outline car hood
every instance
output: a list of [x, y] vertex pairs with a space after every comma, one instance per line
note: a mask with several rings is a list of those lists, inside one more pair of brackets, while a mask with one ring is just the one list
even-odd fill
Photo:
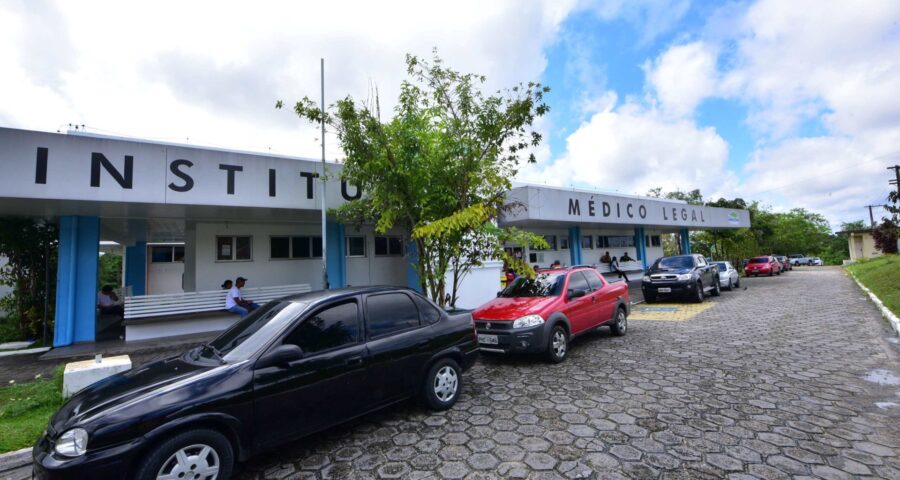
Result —
[[560, 297], [498, 297], [483, 305], [474, 311], [472, 315], [475, 320], [514, 320], [526, 315], [533, 314], [540, 314], [549, 306], [558, 300]]
[[58, 433], [74, 426], [89, 423], [98, 417], [112, 415], [140, 402], [148, 402], [156, 397], [169, 394], [177, 390], [189, 390], [199, 379], [229, 366], [188, 362], [182, 357], [175, 357], [146, 365], [136, 369], [110, 376], [78, 392], [65, 403], [52, 418], [50, 425]]
[[682, 274], [691, 273], [692, 269], [688, 268], [674, 269], [666, 268], [662, 268], [656, 267], [658, 268], [650, 268], [648, 271], [648, 275], [657, 274]]

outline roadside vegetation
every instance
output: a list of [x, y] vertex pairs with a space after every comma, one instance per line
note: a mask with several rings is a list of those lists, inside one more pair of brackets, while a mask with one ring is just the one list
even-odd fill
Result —
[[42, 379], [24, 384], [13, 384], [8, 386], [0, 387], [0, 453], [12, 451], [32, 446], [46, 427], [50, 417], [63, 404], [62, 393], [63, 367], [59, 366], [50, 379]]
[[888, 309], [896, 315], [900, 315], [900, 278], [900, 255], [886, 255], [875, 259], [862, 261], [846, 267], [860, 282], [874, 293], [884, 304]]

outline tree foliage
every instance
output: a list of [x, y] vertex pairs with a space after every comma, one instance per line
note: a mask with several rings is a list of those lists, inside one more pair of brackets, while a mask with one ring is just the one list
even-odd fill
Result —
[[[0, 218], [0, 255], [7, 259], [6, 265], [0, 269], [0, 283], [13, 287], [13, 292], [2, 300], [2, 308], [8, 315], [7, 322], [12, 321], [21, 338], [36, 337], [41, 334], [44, 311], [44, 297], [49, 299], [48, 323], [52, 326], [56, 281], [55, 277], [57, 258], [58, 230], [55, 225], [28, 218]], [[49, 282], [45, 282], [45, 268], [49, 268], [51, 274]]]
[[[482, 91], [485, 76], [459, 73], [447, 67], [435, 52], [431, 61], [407, 54], [406, 61], [408, 79], [401, 84], [399, 99], [391, 120], [382, 121], [377, 97], [372, 105], [347, 96], [323, 111], [308, 97], [294, 104], [294, 113], [311, 122], [323, 122], [337, 134], [345, 157], [341, 177], [362, 189], [364, 198], [347, 203], [333, 212], [343, 221], [355, 224], [372, 221], [379, 233], [398, 226], [410, 233], [418, 259], [409, 259], [417, 272], [422, 290], [441, 305], [455, 302], [460, 281], [471, 269], [481, 265], [487, 259], [504, 259], [524, 273], [532, 270], [521, 260], [508, 257], [502, 248], [505, 241], [547, 247], [542, 237], [517, 230], [497, 228], [495, 220], [507, 209], [516, 207], [506, 203], [506, 194], [521, 163], [535, 161], [531, 149], [539, 144], [542, 136], [531, 128], [534, 120], [550, 111], [543, 98], [550, 88], [531, 82], [487, 95]], [[448, 273], [452, 275], [449, 290], [445, 280]]]

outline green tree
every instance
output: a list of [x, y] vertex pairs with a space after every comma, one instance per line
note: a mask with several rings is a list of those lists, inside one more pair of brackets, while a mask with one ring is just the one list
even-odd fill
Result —
[[110, 253], [105, 253], [98, 258], [98, 286], [101, 288], [106, 285], [110, 285], [116, 288], [122, 285], [122, 264], [123, 260], [121, 255]]
[[[6, 324], [15, 329], [22, 338], [39, 336], [42, 331], [45, 298], [49, 299], [47, 316], [52, 328], [53, 312], [55, 301], [55, 277], [57, 258], [58, 231], [56, 226], [36, 219], [10, 217], [12, 218], [0, 218], [0, 256], [6, 257], [7, 263], [0, 271], [0, 283], [13, 287], [13, 292], [2, 300], [1, 310], [6, 310], [12, 325]], [[50, 273], [50, 282], [44, 282], [47, 269]]]
[[865, 230], [869, 228], [865, 223], [864, 220], [858, 220], [851, 222], [843, 222], [841, 225], [841, 231], [848, 231]]
[[[311, 122], [323, 122], [336, 132], [345, 157], [342, 178], [362, 189], [365, 197], [347, 203], [334, 212], [341, 220], [355, 224], [374, 220], [376, 230], [383, 232], [398, 225], [410, 233], [419, 260], [411, 263], [416, 270], [422, 290], [441, 305], [455, 304], [459, 284], [464, 276], [487, 259], [502, 258], [521, 272], [533, 273], [528, 264], [505, 253], [503, 243], [548, 247], [541, 237], [520, 230], [497, 228], [495, 221], [504, 212], [521, 206], [507, 203], [506, 194], [521, 163], [536, 161], [530, 149], [539, 144], [542, 136], [531, 128], [533, 121], [550, 110], [543, 98], [550, 88], [531, 82], [486, 96], [481, 90], [485, 76], [460, 73], [446, 67], [436, 53], [430, 62], [408, 54], [406, 60], [408, 79], [401, 84], [400, 94], [392, 119], [381, 122], [377, 97], [373, 105], [358, 102], [348, 95], [323, 112], [309, 97], [294, 104], [294, 113]], [[449, 291], [445, 279], [449, 272], [451, 276]]]

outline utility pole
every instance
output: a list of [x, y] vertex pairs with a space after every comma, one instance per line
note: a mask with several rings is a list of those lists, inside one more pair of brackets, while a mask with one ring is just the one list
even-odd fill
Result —
[[896, 185], [898, 194], [900, 197], [900, 165], [895, 165], [891, 167], [887, 167], [888, 170], [894, 170], [896, 179], [889, 181], [889, 184]]
[[320, 64], [321, 68], [321, 108], [322, 112], [321, 123], [322, 170], [321, 182], [321, 190], [322, 194], [321, 203], [322, 252], [323, 272], [323, 289], [330, 289], [327, 267], [327, 241], [326, 196], [326, 185], [328, 173], [326, 169], [325, 138], [325, 95], [324, 90], [325, 86], [324, 77], [324, 58], [321, 58]]
[[869, 205], [864, 207], [868, 208], [870, 219], [870, 224], [873, 229], [875, 225], [874, 218], [872, 208], [879, 207], [881, 207], [881, 205]]

